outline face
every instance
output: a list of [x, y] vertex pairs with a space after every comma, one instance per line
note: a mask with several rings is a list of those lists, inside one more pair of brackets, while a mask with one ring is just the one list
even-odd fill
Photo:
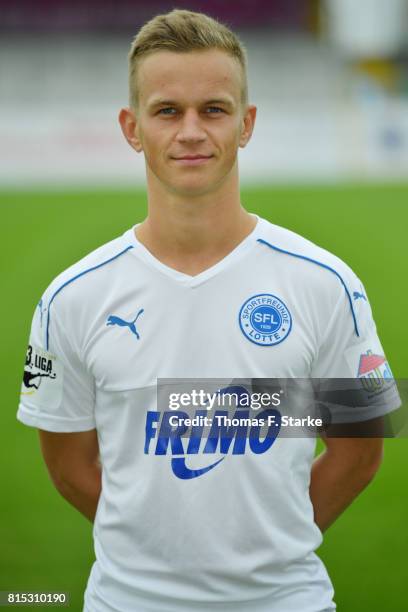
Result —
[[246, 145], [251, 136], [257, 110], [252, 106], [243, 107], [241, 98], [242, 84], [241, 67], [236, 59], [219, 50], [206, 50], [183, 53], [163, 51], [154, 53], [142, 60], [138, 67], [138, 83], [139, 99], [136, 114], [130, 109], [122, 109], [119, 119], [126, 138], [133, 148], [145, 154], [148, 181], [158, 182], [166, 191], [188, 196], [205, 194], [216, 190], [232, 176], [237, 177], [237, 149]]

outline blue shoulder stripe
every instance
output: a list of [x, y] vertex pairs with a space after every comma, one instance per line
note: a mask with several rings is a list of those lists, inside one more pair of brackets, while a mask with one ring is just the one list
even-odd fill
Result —
[[131, 245], [126, 248], [114, 256], [107, 260], [93, 267], [89, 268], [85, 270], [68, 280], [64, 283], [55, 291], [50, 300], [48, 306], [47, 318], [46, 331], [46, 350], [50, 349], [49, 348], [49, 332], [50, 312], [50, 308], [53, 301], [60, 291], [73, 282], [79, 278], [90, 272], [95, 270], [111, 262], [119, 257], [134, 247]]
[[353, 318], [355, 331], [357, 336], [359, 337], [359, 333], [355, 314], [352, 301], [351, 296], [345, 283], [343, 279], [339, 273], [334, 269], [327, 265], [319, 261], [313, 259], [306, 256], [291, 252], [280, 248], [271, 244], [264, 240], [259, 238], [257, 241], [260, 243], [264, 244], [274, 250], [294, 257], [308, 261], [328, 270], [337, 276], [344, 288], [350, 305], [351, 313]]

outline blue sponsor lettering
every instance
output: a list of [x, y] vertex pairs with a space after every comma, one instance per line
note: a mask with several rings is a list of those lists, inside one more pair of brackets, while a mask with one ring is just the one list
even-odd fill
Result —
[[[193, 421], [199, 424], [192, 427], [187, 426], [183, 421], [192, 422], [191, 416], [182, 411], [148, 411], [146, 419], [144, 454], [168, 455], [172, 457], [171, 464], [173, 472], [177, 477], [184, 479], [196, 478], [209, 471], [221, 462], [224, 457], [208, 466], [198, 469], [189, 469], [186, 465], [186, 456], [200, 454], [200, 449], [203, 456], [217, 452], [223, 455], [242, 455], [249, 450], [255, 454], [262, 454], [269, 450], [278, 436], [281, 425], [281, 414], [276, 410], [268, 408], [257, 415], [257, 420], [249, 418], [249, 410], [237, 409], [232, 419], [228, 419], [228, 412], [220, 410], [215, 412], [208, 433], [204, 436], [204, 418], [208, 414], [206, 410], [197, 410]], [[155, 440], [155, 445], [150, 444]]]

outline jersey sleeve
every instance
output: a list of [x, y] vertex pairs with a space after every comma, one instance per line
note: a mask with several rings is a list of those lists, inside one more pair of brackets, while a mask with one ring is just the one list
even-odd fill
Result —
[[54, 432], [74, 432], [95, 429], [94, 406], [95, 391], [93, 378], [84, 366], [68, 332], [67, 325], [59, 315], [55, 304], [52, 304], [52, 315], [49, 320], [49, 312], [44, 297], [38, 305], [33, 316], [29, 343], [26, 355], [20, 402], [16, 418], [26, 425]]
[[329, 407], [332, 423], [342, 423], [363, 421], [385, 415], [402, 405], [396, 384], [379, 338], [366, 292], [360, 280], [350, 271], [347, 280], [341, 290], [322, 339], [312, 369], [312, 376], [321, 397], [330, 397]]

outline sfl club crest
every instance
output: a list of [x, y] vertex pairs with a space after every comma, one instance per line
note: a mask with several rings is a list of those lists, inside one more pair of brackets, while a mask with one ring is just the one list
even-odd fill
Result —
[[288, 309], [282, 300], [274, 295], [265, 293], [252, 296], [244, 302], [239, 313], [239, 324], [242, 332], [246, 338], [257, 345], [266, 346], [274, 346], [286, 339], [290, 332], [292, 327], [292, 318]]

